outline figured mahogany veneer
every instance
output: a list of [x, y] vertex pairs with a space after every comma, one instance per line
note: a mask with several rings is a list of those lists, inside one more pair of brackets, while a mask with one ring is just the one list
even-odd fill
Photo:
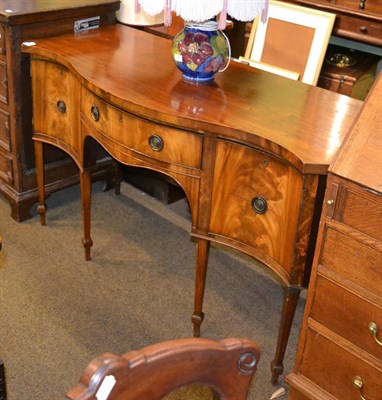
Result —
[[365, 103], [362, 111], [337, 159], [330, 170], [318, 241], [296, 362], [293, 372], [286, 377], [291, 387], [290, 400], [310, 399], [333, 400], [381, 399], [382, 393], [382, 186], [382, 119], [380, 109], [382, 94], [382, 75], [380, 75]]
[[337, 151], [360, 108], [361, 102], [343, 96], [234, 63], [222, 74], [217, 75], [213, 84], [206, 86], [190, 85], [183, 81], [170, 56], [170, 41], [148, 33], [119, 25], [77, 35], [67, 35], [45, 40], [37, 40], [37, 45], [23, 50], [31, 55], [31, 70], [34, 100], [34, 135], [39, 183], [41, 220], [45, 221], [42, 143], [50, 143], [64, 150], [73, 157], [80, 170], [84, 225], [84, 242], [86, 258], [90, 259], [90, 207], [91, 195], [90, 168], [93, 164], [92, 143], [97, 140], [113, 157], [124, 164], [152, 169], [168, 175], [180, 185], [186, 194], [191, 210], [191, 233], [197, 240], [195, 305], [193, 319], [195, 336], [199, 336], [203, 315], [202, 309], [210, 242], [216, 242], [236, 248], [262, 261], [276, 273], [285, 289], [284, 301], [275, 359], [272, 367], [274, 383], [283, 370], [283, 359], [296, 306], [305, 276], [309, 271], [316, 232], [327, 168]]

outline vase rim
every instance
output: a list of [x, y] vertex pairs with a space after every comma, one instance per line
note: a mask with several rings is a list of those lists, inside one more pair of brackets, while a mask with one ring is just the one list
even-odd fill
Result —
[[213, 20], [210, 20], [201, 22], [189, 21], [185, 21], [185, 27], [189, 28], [205, 30], [206, 31], [214, 31], [218, 30], [218, 22]]

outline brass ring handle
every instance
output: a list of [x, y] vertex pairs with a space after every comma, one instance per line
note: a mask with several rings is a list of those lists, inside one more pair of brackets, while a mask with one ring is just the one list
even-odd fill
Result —
[[65, 114], [66, 112], [66, 105], [64, 101], [62, 100], [58, 100], [57, 103], [57, 107], [58, 111], [62, 114]]
[[368, 327], [369, 331], [373, 336], [375, 341], [381, 346], [382, 346], [382, 341], [377, 338], [378, 330], [379, 330], [377, 324], [373, 322], [370, 322]]
[[91, 112], [92, 119], [97, 122], [99, 120], [100, 116], [99, 109], [98, 110], [97, 106], [93, 105], [91, 107], [90, 113]]
[[362, 393], [363, 383], [362, 378], [359, 376], [355, 376], [353, 379], [353, 384], [354, 388], [355, 388], [360, 391], [359, 392], [360, 397], [362, 400], [366, 400]]
[[153, 135], [149, 137], [148, 141], [150, 148], [154, 151], [159, 151], [163, 150], [164, 146], [164, 142], [162, 138], [158, 135]]
[[262, 196], [255, 196], [251, 201], [251, 205], [254, 211], [259, 214], [264, 214], [267, 210], [268, 207], [267, 202]]

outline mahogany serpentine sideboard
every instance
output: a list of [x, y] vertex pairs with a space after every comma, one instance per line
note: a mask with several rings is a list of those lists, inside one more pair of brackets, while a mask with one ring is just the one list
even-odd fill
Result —
[[223, 73], [216, 75], [214, 83], [204, 86], [191, 85], [183, 81], [171, 58], [170, 51], [171, 41], [145, 32], [121, 25], [112, 25], [98, 30], [38, 40], [34, 46], [23, 46], [23, 51], [31, 55], [31, 72], [33, 93], [34, 135], [40, 199], [38, 210], [45, 224], [43, 156], [43, 143], [59, 147], [71, 156], [79, 167], [83, 214], [85, 255], [90, 260], [91, 237], [90, 232], [91, 168], [95, 162], [91, 147], [96, 140], [120, 163], [159, 171], [173, 178], [185, 192], [191, 209], [191, 233], [197, 244], [194, 312], [192, 318], [195, 336], [199, 336], [204, 315], [202, 310], [210, 242], [214, 242], [235, 248], [261, 261], [275, 273], [284, 287], [284, 298], [275, 358], [272, 364], [272, 379], [275, 384], [283, 370], [283, 360], [296, 307], [305, 276], [310, 268], [328, 167], [362, 106], [360, 101], [234, 63]]

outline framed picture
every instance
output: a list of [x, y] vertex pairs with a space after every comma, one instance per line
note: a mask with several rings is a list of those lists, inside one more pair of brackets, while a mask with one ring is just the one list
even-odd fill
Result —
[[258, 18], [254, 21], [247, 47], [245, 58], [249, 63], [256, 67], [256, 63], [273, 66], [283, 70], [298, 74], [298, 80], [309, 84], [316, 85], [323, 62], [335, 19], [335, 14], [320, 11], [309, 8], [271, 0], [269, 4], [268, 18], [266, 23], [262, 23]]

